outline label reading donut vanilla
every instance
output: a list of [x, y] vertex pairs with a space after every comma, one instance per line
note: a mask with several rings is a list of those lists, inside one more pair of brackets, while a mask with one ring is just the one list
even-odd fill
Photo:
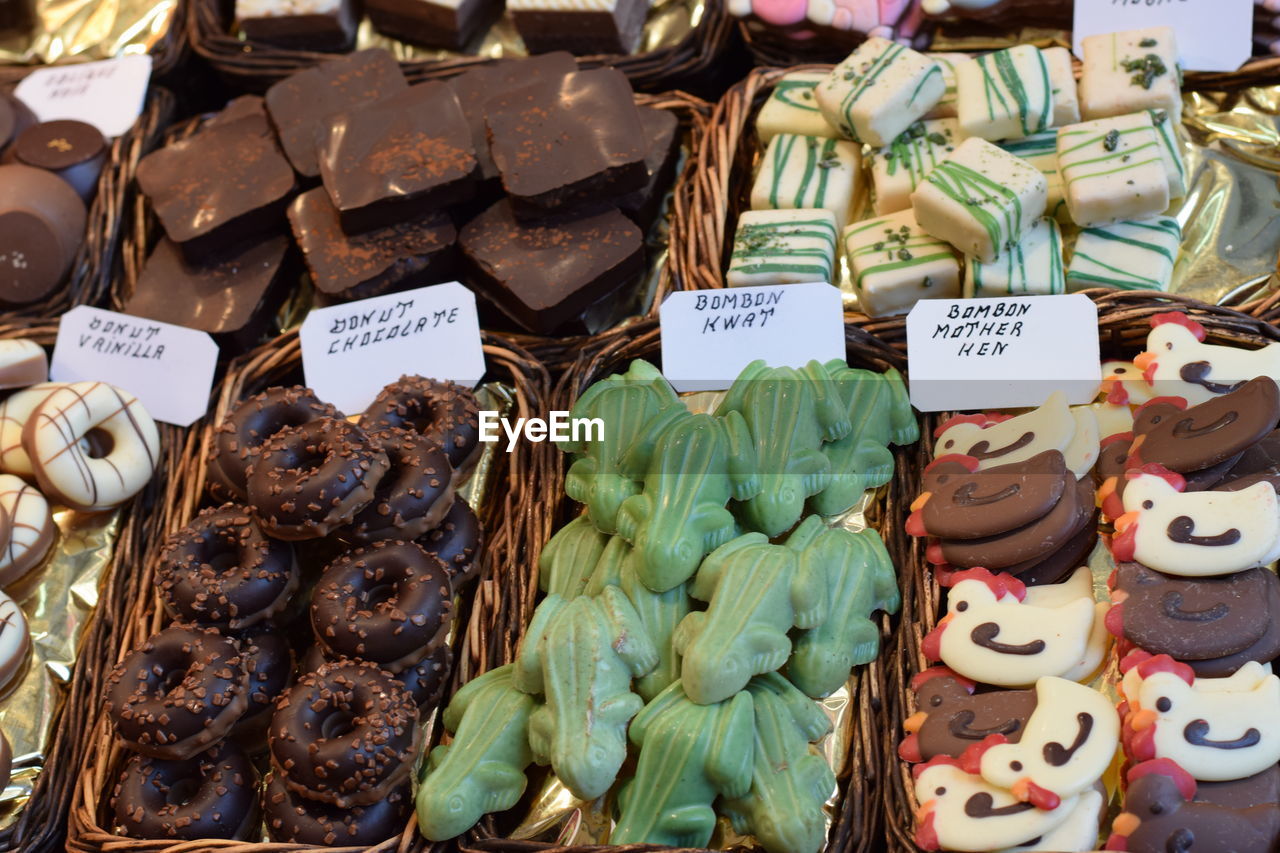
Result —
[[320, 398], [349, 413], [362, 412], [384, 387], [408, 373], [475, 386], [484, 374], [485, 365], [474, 293], [456, 281], [310, 311], [299, 332], [306, 382]]
[[102, 381], [126, 390], [137, 397], [154, 419], [178, 426], [188, 426], [206, 413], [219, 349], [207, 333], [175, 325], [87, 306], [78, 306], [62, 316], [50, 368], [50, 378], [57, 382]]

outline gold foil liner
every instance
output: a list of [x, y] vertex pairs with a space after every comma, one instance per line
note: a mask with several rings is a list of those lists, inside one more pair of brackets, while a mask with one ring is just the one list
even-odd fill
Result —
[[145, 54], [168, 33], [179, 0], [66, 0], [4, 0], [4, 6], [17, 11], [19, 19], [15, 27], [13, 21], [0, 19], [0, 64], [49, 64], [71, 60], [100, 60], [127, 54]]
[[83, 633], [98, 602], [100, 586], [119, 531], [120, 510], [91, 514], [65, 509], [54, 509], [58, 538], [44, 564], [9, 590], [19, 600], [29, 627], [32, 649], [28, 666], [0, 700], [0, 728], [12, 745], [13, 771], [9, 785], [0, 796], [0, 827], [14, 823], [28, 799], [44, 764], [46, 749], [54, 731], [54, 715], [69, 683]]

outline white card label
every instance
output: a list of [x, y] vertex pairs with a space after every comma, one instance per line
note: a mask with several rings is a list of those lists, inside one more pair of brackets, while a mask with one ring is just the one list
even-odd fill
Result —
[[382, 389], [405, 375], [419, 375], [474, 387], [486, 371], [474, 293], [458, 282], [453, 282], [312, 310], [299, 329], [306, 382], [321, 399], [352, 415], [364, 411]]
[[907, 317], [908, 349], [911, 403], [919, 411], [928, 412], [1040, 406], [1055, 389], [1065, 392], [1071, 405], [1092, 402], [1101, 384], [1096, 305], [1082, 294], [984, 299], [950, 300], [920, 300]]
[[18, 84], [14, 94], [30, 108], [41, 122], [62, 119], [74, 119], [94, 125], [108, 139], [122, 135], [130, 129], [142, 111], [151, 71], [151, 56], [144, 54], [134, 54], [103, 61], [46, 67], [33, 71]]
[[180, 326], [86, 306], [79, 306], [62, 315], [50, 369], [50, 378], [57, 382], [102, 381], [121, 388], [135, 395], [155, 420], [179, 426], [189, 426], [207, 412], [219, 348], [207, 333]]
[[1184, 69], [1199, 71], [1235, 71], [1251, 56], [1254, 7], [1253, 0], [1074, 0], [1073, 52], [1081, 58], [1081, 40], [1087, 36], [1160, 26], [1171, 26], [1175, 29], [1180, 63]]
[[678, 392], [727, 389], [748, 364], [759, 358], [771, 367], [801, 367], [812, 359], [821, 362], [845, 358], [845, 348], [842, 299], [839, 289], [822, 282], [670, 293], [660, 308], [661, 344], [664, 374]]

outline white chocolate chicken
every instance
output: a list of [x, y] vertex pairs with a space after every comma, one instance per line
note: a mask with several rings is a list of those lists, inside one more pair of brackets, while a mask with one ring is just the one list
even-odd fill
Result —
[[1180, 312], [1169, 312], [1152, 317], [1145, 351], [1135, 358], [1134, 362], [1157, 395], [1183, 397], [1189, 405], [1196, 405], [1235, 389], [1245, 382], [1256, 377], [1267, 376], [1280, 382], [1280, 342], [1270, 344], [1258, 350], [1248, 350], [1230, 346], [1219, 346], [1204, 343], [1206, 332], [1201, 325]]
[[1047, 450], [1057, 450], [1063, 453], [1069, 469], [1078, 477], [1084, 477], [1097, 459], [1099, 431], [1097, 420], [1088, 409], [1071, 410], [1064, 392], [1053, 392], [1040, 407], [1013, 417], [988, 414], [954, 416], [936, 431], [935, 456], [956, 454], [966, 455], [979, 459], [979, 470], [1024, 461]]

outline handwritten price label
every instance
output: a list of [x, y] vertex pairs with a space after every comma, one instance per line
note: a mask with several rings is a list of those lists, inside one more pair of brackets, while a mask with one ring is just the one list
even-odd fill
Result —
[[15, 93], [35, 114], [42, 122], [60, 119], [74, 119], [94, 125], [108, 139], [119, 136], [128, 131], [142, 110], [151, 72], [151, 56], [143, 54], [125, 56], [105, 61], [48, 67], [33, 71], [17, 86]]
[[1092, 402], [1101, 382], [1096, 306], [1082, 294], [1063, 295], [967, 300], [921, 300], [908, 315], [907, 326], [911, 400], [916, 409], [926, 412], [1039, 406], [1054, 390], [1064, 390], [1071, 405]]
[[81, 305], [66, 313], [61, 319], [50, 369], [50, 379], [61, 382], [104, 381], [130, 392], [139, 398], [154, 419], [179, 426], [188, 426], [206, 413], [217, 361], [218, 347], [207, 333], [179, 326]]
[[770, 366], [799, 367], [814, 359], [822, 362], [845, 358], [843, 311], [840, 291], [829, 283], [810, 283], [671, 293], [660, 307], [663, 367], [666, 377], [678, 391], [725, 390], [749, 363], [760, 358]]
[[1081, 40], [1088, 36], [1156, 26], [1170, 26], [1175, 29], [1180, 63], [1184, 69], [1200, 71], [1234, 71], [1249, 58], [1252, 52], [1253, 2], [1249, 0], [1074, 0], [1073, 47], [1076, 56], [1081, 56]]
[[299, 331], [306, 382], [321, 398], [350, 414], [362, 412], [382, 388], [408, 373], [475, 386], [484, 374], [485, 366], [474, 294], [460, 283], [452, 282], [311, 311]]

